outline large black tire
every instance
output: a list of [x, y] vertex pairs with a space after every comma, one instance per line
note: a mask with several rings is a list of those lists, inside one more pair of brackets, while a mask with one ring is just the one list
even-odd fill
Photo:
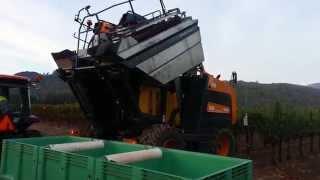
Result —
[[235, 151], [236, 142], [233, 134], [231, 130], [227, 129], [222, 129], [218, 131], [217, 132], [213, 137], [213, 141], [211, 141], [210, 146], [211, 152], [218, 155], [227, 156], [233, 155]]
[[179, 129], [174, 128], [167, 124], [157, 124], [153, 125], [149, 128], [144, 130], [138, 139], [138, 142], [141, 144], [164, 147], [169, 148], [180, 149], [184, 149], [185, 147], [185, 142], [181, 134], [178, 130]]

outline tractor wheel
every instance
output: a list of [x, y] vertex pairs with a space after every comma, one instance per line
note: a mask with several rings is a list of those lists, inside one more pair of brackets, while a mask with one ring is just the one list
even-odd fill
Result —
[[176, 128], [174, 128], [167, 124], [158, 124], [154, 125], [150, 128], [144, 130], [138, 139], [138, 142], [141, 144], [164, 147], [168, 148], [181, 149], [185, 148], [185, 142], [182, 136]]
[[213, 153], [223, 156], [228, 156], [233, 154], [235, 149], [235, 139], [232, 132], [230, 130], [226, 129], [220, 129], [215, 136], [211, 146], [212, 148]]

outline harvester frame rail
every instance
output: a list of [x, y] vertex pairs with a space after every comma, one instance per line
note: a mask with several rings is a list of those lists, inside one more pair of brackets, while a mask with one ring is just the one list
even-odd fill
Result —
[[[130, 0], [115, 4], [106, 8], [95, 13], [91, 13], [89, 12], [90, 6], [87, 6], [79, 10], [79, 11], [74, 20], [80, 24], [80, 26], [78, 30], [78, 34], [77, 41], [78, 39], [77, 46], [77, 53], [79, 52], [80, 46], [80, 40], [83, 41], [84, 41], [84, 48], [87, 41], [86, 40], [82, 40], [80, 36], [84, 33], [88, 34], [89, 30], [94, 30], [89, 27], [91, 26], [85, 25], [85, 21], [87, 18], [95, 16], [97, 20], [97, 21], [101, 21], [98, 15], [101, 14], [101, 13], [113, 8], [124, 4], [130, 3], [131, 9], [132, 7], [132, 12], [134, 12], [133, 9], [131, 2], [134, 0]], [[84, 10], [86, 10], [87, 14], [82, 20], [78, 19], [80, 18], [80, 13]], [[87, 29], [85, 32], [81, 32], [81, 31], [84, 25]], [[78, 57], [75, 62], [75, 67], [77, 67], [78, 61]]]

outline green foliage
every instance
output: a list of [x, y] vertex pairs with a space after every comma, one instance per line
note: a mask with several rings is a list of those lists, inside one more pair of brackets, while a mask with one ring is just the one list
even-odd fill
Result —
[[274, 141], [277, 141], [281, 139], [285, 139], [294, 138], [302, 136], [307, 136], [320, 133], [320, 109], [312, 108], [305, 108], [289, 106], [282, 105], [280, 102], [276, 102], [273, 106], [268, 106], [245, 109], [240, 110], [240, 113], [243, 117], [246, 112], [248, 114], [249, 124], [250, 129], [252, 129], [265, 137], [270, 139]]
[[32, 113], [37, 116], [42, 120], [46, 121], [68, 123], [80, 123], [86, 121], [86, 120], [78, 104], [66, 104], [56, 105], [38, 104], [32, 106]]

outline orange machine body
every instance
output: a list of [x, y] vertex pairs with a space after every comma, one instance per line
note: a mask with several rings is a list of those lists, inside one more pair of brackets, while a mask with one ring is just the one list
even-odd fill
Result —
[[225, 94], [225, 95], [230, 97], [230, 101], [231, 101], [229, 106], [224, 105], [215, 103], [208, 102], [207, 108], [208, 112], [212, 111], [216, 111], [216, 113], [222, 113], [229, 114], [232, 121], [232, 124], [236, 124], [237, 120], [237, 109], [238, 111], [237, 104], [237, 98], [235, 89], [229, 82], [220, 80], [216, 78], [215, 78], [211, 75], [209, 75], [208, 80], [208, 89], [209, 91], [213, 91]]
[[[165, 94], [165, 111], [161, 112], [161, 95], [161, 91], [159, 87], [149, 86], [144, 85], [140, 87], [139, 102], [139, 107], [141, 112], [155, 116], [162, 116], [164, 121], [176, 126], [180, 126], [181, 122], [181, 114], [185, 112], [180, 112], [181, 108], [180, 109], [176, 91], [167, 90]], [[219, 94], [215, 96], [218, 100], [217, 102], [215, 98], [208, 99], [204, 101], [206, 107], [204, 111], [210, 114], [215, 114], [211, 117], [224, 117], [224, 119], [228, 119], [233, 126], [237, 121], [237, 99], [235, 89], [229, 82], [220, 80], [211, 75], [206, 74], [207, 78], [207, 87], [202, 90], [208, 93], [212, 93]], [[202, 98], [201, 95], [192, 97], [193, 98]], [[220, 94], [223, 97], [219, 97]]]
[[16, 129], [12, 121], [12, 118], [8, 115], [3, 115], [1, 116], [0, 117], [0, 134], [11, 132], [14, 132]]

